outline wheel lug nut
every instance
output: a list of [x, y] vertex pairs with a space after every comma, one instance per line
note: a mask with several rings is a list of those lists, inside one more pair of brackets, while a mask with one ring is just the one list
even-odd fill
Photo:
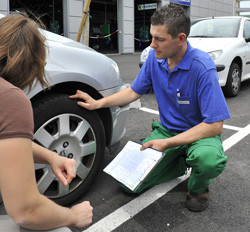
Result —
[[64, 148], [68, 147], [69, 143], [68, 142], [64, 142], [63, 145]]
[[73, 158], [73, 154], [71, 153], [69, 153], [68, 156], [69, 159], [72, 159]]

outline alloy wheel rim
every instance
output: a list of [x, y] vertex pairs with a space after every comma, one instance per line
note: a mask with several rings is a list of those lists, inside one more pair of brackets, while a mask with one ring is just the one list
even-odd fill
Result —
[[232, 88], [234, 93], [238, 92], [240, 79], [239, 72], [239, 70], [235, 69], [232, 74]]
[[60, 155], [69, 158], [74, 158], [76, 162], [76, 176], [68, 186], [63, 186], [54, 174], [49, 165], [43, 164], [35, 164], [35, 168], [38, 188], [41, 194], [48, 196], [50, 198], [59, 198], [69, 194], [71, 192], [78, 188], [88, 176], [94, 164], [96, 156], [96, 148], [97, 150], [96, 138], [92, 127], [85, 119], [74, 114], [61, 114], [54, 117], [46, 122], [38, 129], [34, 135], [34, 140], [41, 145], [56, 152]]

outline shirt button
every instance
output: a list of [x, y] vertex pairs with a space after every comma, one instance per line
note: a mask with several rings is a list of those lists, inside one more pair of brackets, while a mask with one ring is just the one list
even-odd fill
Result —
[[171, 82], [173, 81], [169, 81], [169, 84], [173, 83]]

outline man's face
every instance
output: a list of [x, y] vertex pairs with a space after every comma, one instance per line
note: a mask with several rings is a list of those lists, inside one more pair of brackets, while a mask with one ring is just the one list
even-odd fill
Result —
[[163, 25], [151, 25], [150, 32], [152, 36], [152, 41], [150, 45], [153, 49], [154, 48], [156, 58], [159, 59], [174, 58], [178, 52], [179, 51], [179, 47], [177, 45], [177, 38], [173, 39], [171, 35], [167, 33], [169, 31], [168, 30], [167, 26]]

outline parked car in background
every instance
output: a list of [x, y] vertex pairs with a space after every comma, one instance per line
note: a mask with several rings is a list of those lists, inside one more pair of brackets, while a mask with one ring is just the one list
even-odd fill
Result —
[[41, 193], [60, 204], [65, 205], [73, 203], [87, 191], [94, 180], [100, 168], [105, 151], [106, 146], [112, 151], [125, 133], [125, 123], [128, 113], [129, 105], [107, 108], [94, 111], [89, 111], [78, 106], [75, 100], [69, 99], [69, 95], [75, 94], [76, 90], [79, 89], [86, 92], [96, 99], [108, 96], [117, 92], [126, 87], [122, 83], [118, 66], [113, 60], [80, 43], [41, 29], [41, 33], [45, 35], [48, 49], [46, 69], [46, 75], [51, 88], [44, 91], [38, 83], [28, 95], [31, 101], [34, 113], [34, 141], [43, 146], [58, 153], [59, 155], [75, 159], [76, 161], [76, 178], [65, 188], [54, 175], [49, 165], [36, 164], [35, 169], [38, 188]]
[[151, 48], [150, 46], [149, 46], [145, 48], [142, 52], [140, 56], [139, 68], [140, 66], [140, 69], [146, 60], [148, 56], [149, 52]]
[[[214, 60], [217, 70], [219, 78], [219, 82], [224, 92], [225, 96], [232, 97], [236, 96], [239, 93], [241, 82], [250, 78], [250, 18], [238, 16], [220, 17], [204, 18], [193, 21], [188, 39], [188, 40], [192, 46], [200, 49], [208, 53]], [[150, 48], [146, 48], [141, 55], [140, 66], [145, 62]]]

